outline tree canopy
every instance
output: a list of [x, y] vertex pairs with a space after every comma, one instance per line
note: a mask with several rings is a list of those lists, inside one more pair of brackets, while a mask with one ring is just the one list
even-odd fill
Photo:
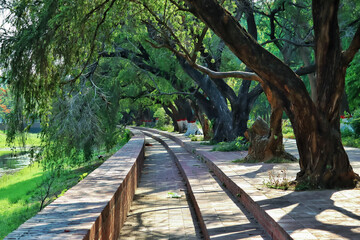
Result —
[[[170, 115], [174, 123], [185, 117], [189, 122], [198, 117], [205, 130], [208, 118], [212, 123], [214, 133], [213, 138], [218, 141], [231, 140], [245, 134], [250, 113], [259, 96], [264, 91], [271, 106], [271, 130], [269, 146], [282, 140], [281, 129], [281, 118], [284, 109], [293, 126], [300, 155], [300, 171], [296, 180], [320, 187], [353, 186], [358, 175], [353, 172], [341, 142], [340, 126], [340, 116], [344, 110], [350, 111], [358, 108], [359, 81], [356, 77], [359, 71], [358, 50], [360, 46], [360, 29], [359, 2], [350, 0], [313, 1], [233, 0], [218, 1], [214, 0], [158, 0], [154, 1], [142, 0], [123, 1], [117, 0], [74, 1], [62, 0], [16, 0], [10, 1], [4, 0], [0, 3], [6, 14], [6, 27], [1, 28], [0, 67], [2, 71], [2, 80], [9, 88], [14, 98], [12, 121], [17, 125], [24, 119], [42, 118], [45, 144], [50, 159], [58, 149], [59, 155], [81, 151], [85, 158], [89, 158], [93, 147], [104, 141], [109, 149], [116, 140], [117, 125], [125, 118], [143, 118], [160, 108]], [[57, 144], [70, 147], [56, 149]]]

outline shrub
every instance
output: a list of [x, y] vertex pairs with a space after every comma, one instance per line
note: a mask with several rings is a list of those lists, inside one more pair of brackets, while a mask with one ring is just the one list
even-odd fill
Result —
[[234, 141], [230, 142], [221, 142], [214, 146], [213, 151], [221, 151], [225, 152], [230, 151], [243, 151], [248, 150], [249, 144], [244, 138], [245, 137], [237, 137]]
[[360, 108], [356, 109], [353, 113], [353, 117], [351, 121], [351, 125], [355, 132], [355, 134], [359, 136], [360, 134]]

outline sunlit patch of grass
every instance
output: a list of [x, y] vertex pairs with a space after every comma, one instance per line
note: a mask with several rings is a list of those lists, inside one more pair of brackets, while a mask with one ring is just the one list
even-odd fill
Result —
[[55, 179], [51, 186], [51, 191], [45, 202], [48, 204], [65, 193], [70, 188], [83, 179], [105, 161], [109, 157], [124, 145], [128, 140], [128, 138], [124, 138], [119, 143], [117, 147], [113, 149], [108, 153], [102, 151], [97, 152], [102, 155], [102, 159], [95, 156], [91, 163], [84, 163], [82, 166], [74, 168], [68, 167], [58, 175], [54, 175], [50, 172], [44, 172], [40, 164], [36, 162], [33, 164], [11, 175], [3, 175], [0, 179], [0, 239], [2, 239], [11, 232], [18, 228], [23, 223], [28, 219], [36, 215], [40, 208], [41, 195], [39, 191], [43, 188], [45, 183], [53, 176]]
[[21, 224], [29, 218], [33, 216], [37, 213], [39, 207], [39, 203], [31, 201], [30, 193], [33, 192], [41, 181], [41, 178], [44, 174], [39, 164], [34, 164], [25, 168], [12, 175], [5, 175], [0, 178], [0, 239], [4, 238], [9, 233], [17, 228]]
[[[25, 136], [25, 145], [28, 146], [40, 146], [41, 142], [41, 140], [39, 134], [31, 133], [26, 133]], [[0, 131], [0, 148], [6, 148], [10, 147], [6, 141], [6, 134], [4, 131]], [[15, 145], [16, 146], [21, 146], [22, 144], [21, 136], [17, 136], [13, 145], [12, 143], [11, 146]]]

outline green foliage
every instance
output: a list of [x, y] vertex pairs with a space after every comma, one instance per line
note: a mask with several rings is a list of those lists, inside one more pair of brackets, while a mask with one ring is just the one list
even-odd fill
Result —
[[[52, 109], [52, 114], [48, 116], [49, 120], [43, 127], [43, 133], [44, 143], [42, 155], [44, 159], [43, 164], [50, 169], [55, 169], [65, 163], [75, 165], [91, 159], [93, 148], [93, 146], [101, 146], [101, 137], [102, 131], [99, 120], [97, 116], [100, 106], [94, 99], [94, 92], [87, 90], [84, 92], [79, 92], [73, 96], [60, 96], [54, 103]], [[68, 160], [72, 162], [64, 162]]]
[[355, 110], [352, 115], [353, 117], [351, 121], [351, 126], [352, 126], [354, 130], [356, 135], [359, 137], [360, 137], [360, 108], [359, 108]]
[[282, 126], [282, 130], [283, 136], [284, 138], [288, 138], [295, 139], [295, 137], [294, 132], [289, 120], [283, 120]]
[[[356, 109], [350, 118], [341, 119], [341, 123], [345, 125], [346, 126], [341, 129], [341, 134], [342, 142], [344, 146], [360, 148], [360, 109]], [[354, 131], [350, 130], [349, 127], [345, 127], [347, 126], [351, 126]]]
[[157, 120], [155, 127], [160, 129], [161, 128], [165, 126], [165, 124], [169, 124], [169, 118], [166, 114], [164, 109], [163, 108], [159, 108], [154, 114], [153, 116], [158, 119]]
[[[271, 108], [269, 103], [265, 95], [266, 94], [261, 94], [256, 100], [251, 110], [250, 115], [252, 119], [256, 119], [259, 116], [263, 118], [266, 122], [268, 120], [271, 112]], [[253, 121], [248, 123], [248, 127], [251, 127]]]
[[344, 146], [359, 148], [360, 148], [360, 138], [357, 138], [353, 136], [348, 136], [346, 137], [342, 137], [342, 142]]
[[214, 146], [213, 151], [221, 151], [225, 152], [232, 151], [244, 151], [248, 150], [249, 144], [244, 138], [245, 137], [237, 137], [234, 141], [228, 142], [221, 142]]
[[194, 135], [190, 134], [188, 137], [192, 140], [190, 141], [203, 141], [203, 139], [204, 139], [202, 135]]

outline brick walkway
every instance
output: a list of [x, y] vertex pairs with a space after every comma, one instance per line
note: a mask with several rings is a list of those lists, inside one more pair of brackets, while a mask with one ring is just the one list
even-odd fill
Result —
[[[286, 231], [294, 239], [360, 239], [360, 189], [342, 190], [324, 190], [299, 192], [270, 189], [264, 186], [264, 182], [269, 181], [269, 172], [275, 176], [285, 177], [290, 180], [295, 179], [296, 174], [299, 170], [298, 163], [290, 164], [238, 164], [231, 161], [245, 156], [247, 152], [211, 152], [209, 146], [200, 145], [199, 143], [193, 142], [181, 135], [172, 133], [171, 135], [176, 137], [185, 143], [186, 147], [191, 149], [208, 161], [213, 163], [228, 177], [239, 186]], [[360, 173], [360, 149], [346, 148], [349, 154], [350, 161], [356, 173]], [[296, 151], [293, 141], [289, 140], [286, 144], [289, 151]]]
[[216, 239], [271, 239], [263, 229], [239, 202], [227, 191], [206, 166], [205, 164], [200, 161], [174, 142], [164, 137], [151, 133], [154, 136], [162, 139], [175, 155], [179, 165], [186, 176], [188, 185], [190, 188], [191, 197], [195, 200], [196, 210], [200, 216], [202, 225], [203, 233], [205, 238]]
[[[135, 194], [133, 202], [127, 219], [120, 233], [120, 239], [200, 239], [200, 230], [194, 217], [191, 213], [185, 194], [186, 187], [177, 167], [165, 149], [161, 144], [147, 137], [146, 141], [152, 146], [145, 146], [146, 156], [140, 182]], [[168, 192], [182, 194], [182, 198], [169, 198]]]

